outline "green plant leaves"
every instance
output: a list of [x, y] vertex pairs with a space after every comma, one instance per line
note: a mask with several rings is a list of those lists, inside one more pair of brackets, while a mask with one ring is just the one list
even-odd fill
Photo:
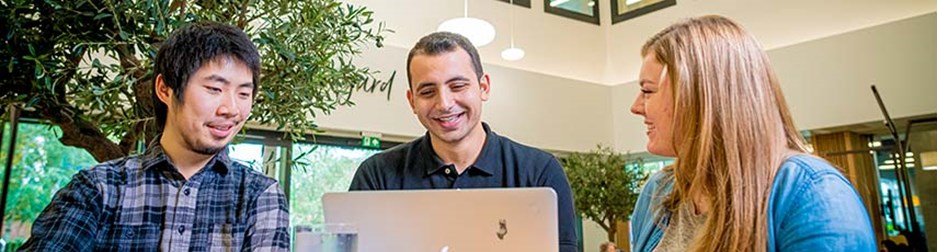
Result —
[[[73, 111], [75, 118], [93, 122], [103, 135], [114, 136], [139, 135], [137, 122], [152, 121], [152, 103], [139, 85], [153, 85], [153, 61], [159, 46], [173, 30], [194, 21], [211, 20], [242, 26], [261, 52], [262, 66], [261, 90], [253, 109], [252, 120], [290, 132], [291, 137], [316, 129], [315, 116], [329, 113], [340, 106], [350, 106], [352, 92], [391, 92], [391, 82], [378, 77], [379, 72], [356, 65], [353, 60], [363, 46], [374, 45], [381, 48], [384, 34], [389, 31], [379, 22], [376, 26], [370, 10], [335, 0], [255, 0], [203, 1], [108, 0], [104, 1], [74, 0], [48, 0], [44, 1], [12, 1], [0, 3], [10, 14], [0, 16], [2, 23], [11, 29], [0, 44], [0, 65], [5, 66], [4, 78], [0, 78], [0, 105], [25, 102], [26, 97], [39, 97], [39, 115], [56, 113], [44, 113], [40, 108]], [[381, 89], [359, 89], [363, 82]], [[38, 118], [50, 121], [62, 118]]]
[[580, 215], [597, 223], [608, 232], [610, 237], [614, 236], [616, 222], [629, 220], [631, 212], [638, 196], [640, 188], [647, 177], [643, 168], [643, 159], [636, 156], [620, 154], [608, 147], [599, 145], [595, 150], [585, 153], [573, 153], [561, 159], [572, 189], [577, 210]]

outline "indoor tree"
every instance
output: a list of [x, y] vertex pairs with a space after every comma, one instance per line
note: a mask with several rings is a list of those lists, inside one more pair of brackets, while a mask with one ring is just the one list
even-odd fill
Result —
[[98, 161], [114, 159], [136, 151], [156, 136], [152, 102], [153, 60], [161, 43], [177, 28], [193, 21], [209, 20], [232, 24], [245, 30], [261, 51], [262, 69], [261, 89], [256, 98], [251, 119], [256, 123], [273, 126], [297, 138], [315, 127], [314, 118], [342, 106], [351, 105], [350, 95], [357, 90], [390, 92], [393, 76], [387, 82], [377, 80], [375, 71], [354, 64], [352, 60], [366, 46], [381, 47], [385, 30], [382, 24], [374, 23], [371, 10], [334, 0], [200, 0], [196, 1], [174, 0], [0, 0], [0, 81], [0, 105], [14, 104], [24, 109], [24, 115], [60, 127], [60, 143], [85, 149]]
[[633, 155], [627, 155], [619, 153], [608, 147], [600, 146], [596, 149], [586, 153], [573, 153], [561, 159], [573, 192], [577, 212], [583, 217], [595, 222], [607, 232], [608, 241], [616, 241], [615, 237], [618, 231], [617, 223], [628, 221], [638, 196], [640, 188], [647, 177], [643, 169], [643, 159]]

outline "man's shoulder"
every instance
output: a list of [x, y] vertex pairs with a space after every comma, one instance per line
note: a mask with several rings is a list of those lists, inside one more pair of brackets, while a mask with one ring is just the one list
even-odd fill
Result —
[[375, 154], [365, 160], [361, 165], [361, 169], [370, 169], [379, 168], [384, 169], [388, 167], [403, 167], [405, 164], [412, 151], [415, 151], [413, 147], [418, 144], [419, 144], [423, 137], [421, 137], [406, 143], [400, 144]]
[[418, 138], [410, 142], [398, 145], [386, 150], [373, 155], [364, 160], [359, 166], [350, 185], [350, 190], [371, 190], [393, 188], [397, 188], [401, 185], [392, 185], [388, 184], [399, 180], [393, 179], [402, 177], [406, 172], [409, 160], [416, 150], [414, 147], [420, 145], [423, 138]]
[[269, 176], [259, 171], [254, 169], [247, 165], [236, 161], [232, 161], [229, 169], [232, 171], [242, 173], [243, 175], [243, 182], [245, 186], [255, 189], [258, 191], [262, 191], [274, 184], [279, 183], [276, 179]]
[[521, 160], [525, 160], [529, 161], [540, 162], [552, 160], [556, 159], [554, 155], [541, 149], [524, 144], [504, 136], [497, 135], [498, 138], [500, 138], [501, 148], [504, 153], [515, 157], [522, 158]]
[[81, 176], [93, 182], [98, 183], [108, 184], [123, 183], [128, 174], [138, 172], [142, 169], [143, 157], [142, 155], [133, 155], [125, 157], [109, 160], [81, 170], [75, 176]]

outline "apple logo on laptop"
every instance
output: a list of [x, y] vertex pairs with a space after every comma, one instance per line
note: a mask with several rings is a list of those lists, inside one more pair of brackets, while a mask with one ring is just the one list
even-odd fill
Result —
[[504, 219], [500, 219], [499, 222], [499, 230], [496, 234], [499, 239], [503, 241], [504, 237], [507, 233], [506, 220]]

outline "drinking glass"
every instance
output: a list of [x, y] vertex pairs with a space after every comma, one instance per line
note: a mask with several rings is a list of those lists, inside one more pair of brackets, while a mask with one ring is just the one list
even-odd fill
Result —
[[324, 224], [298, 225], [294, 227], [294, 252], [357, 252], [357, 229], [354, 225], [345, 223], [326, 223]]

